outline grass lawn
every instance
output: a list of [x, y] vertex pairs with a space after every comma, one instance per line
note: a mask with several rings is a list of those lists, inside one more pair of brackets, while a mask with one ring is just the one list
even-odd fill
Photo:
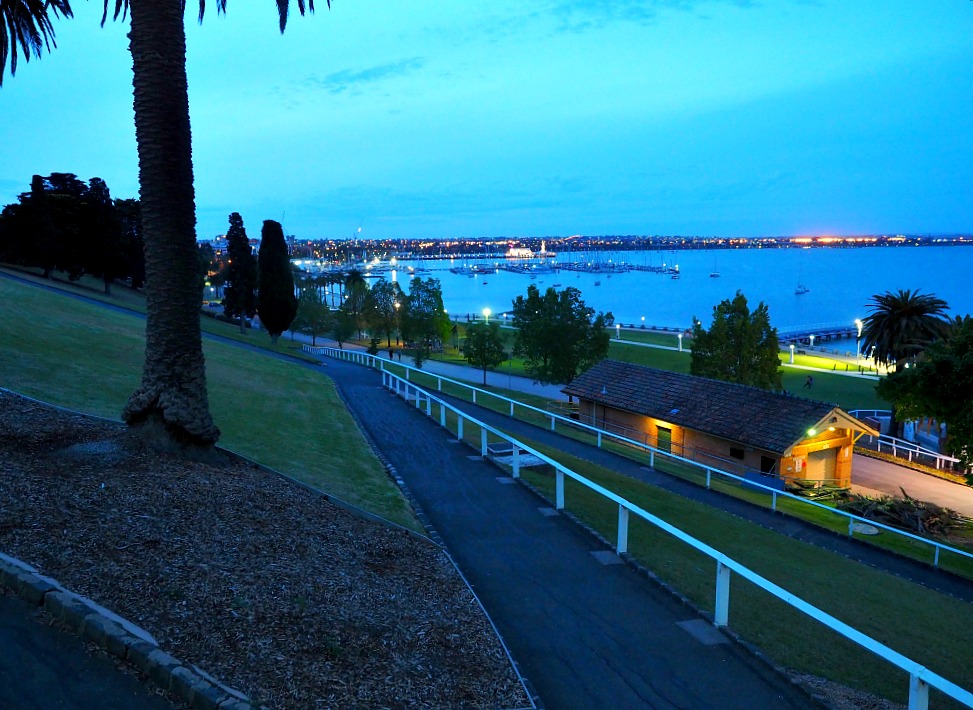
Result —
[[[421, 531], [411, 509], [364, 440], [337, 395], [331, 380], [314, 371], [224, 344], [204, 341], [211, 412], [223, 432], [222, 445], [392, 521]], [[0, 381], [4, 387], [25, 395], [87, 413], [117, 418], [128, 396], [139, 383], [144, 347], [144, 320], [0, 278], [0, 295], [5, 307], [0, 332], [4, 344], [0, 352]], [[290, 347], [281, 339], [281, 349]]]

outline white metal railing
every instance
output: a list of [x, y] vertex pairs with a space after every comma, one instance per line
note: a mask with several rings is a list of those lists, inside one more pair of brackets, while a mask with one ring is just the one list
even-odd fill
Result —
[[425, 409], [425, 415], [433, 419], [433, 405], [438, 406], [439, 424], [448, 431], [447, 413], [455, 414], [457, 440], [464, 442], [464, 421], [480, 429], [479, 452], [486, 459], [490, 454], [489, 440], [490, 434], [511, 446], [511, 473], [514, 478], [520, 478], [520, 458], [523, 452], [552, 467], [555, 472], [555, 506], [559, 511], [565, 508], [565, 478], [570, 478], [586, 488], [618, 505], [616, 549], [620, 555], [628, 552], [630, 515], [635, 515], [716, 561], [716, 583], [713, 620], [716, 627], [729, 627], [731, 573], [735, 573], [811, 618], [909, 674], [908, 706], [910, 710], [927, 710], [929, 689], [933, 687], [968, 707], [973, 707], [973, 694], [916, 662], [802, 599], [712, 547], [648, 512], [639, 506], [575, 472], [562, 464], [501, 431], [467, 414], [402, 377], [382, 369], [383, 385], [407, 401], [414, 400], [416, 409]]
[[710, 490], [714, 476], [730, 480], [752, 489], [758, 489], [771, 496], [771, 510], [778, 512], [778, 499], [790, 500], [801, 505], [810, 506], [847, 520], [847, 536], [854, 537], [856, 524], [868, 525], [932, 548], [932, 566], [938, 568], [942, 551], [973, 560], [973, 555], [969, 552], [869, 519], [781, 490], [724, 470], [716, 466], [698, 462], [675, 453], [662, 450], [637, 440], [542, 409], [469, 384], [440, 375], [426, 372], [398, 362], [392, 363], [382, 358], [358, 351], [319, 346], [303, 345], [304, 350], [309, 353], [324, 355], [379, 369], [386, 373], [385, 364], [405, 370], [405, 381], [409, 381], [410, 373], [418, 373], [436, 379], [437, 391], [441, 391], [444, 382], [467, 389], [472, 393], [472, 402], [476, 404], [478, 395], [492, 397], [509, 404], [509, 416], [514, 417], [516, 408], [530, 411], [541, 415], [550, 420], [550, 430], [556, 432], [557, 423], [587, 432], [595, 437], [597, 447], [601, 448], [606, 439], [644, 451], [649, 454], [649, 468], [655, 468], [656, 457], [661, 456], [663, 460], [689, 465], [705, 477], [705, 487]]
[[[941, 471], [944, 463], [957, 464], [959, 459], [924, 447], [917, 443], [886, 434], [882, 434], [878, 437], [868, 436], [869, 443], [875, 443], [877, 452], [882, 452], [883, 446], [892, 453], [894, 457], [905, 458], [910, 462], [916, 461], [922, 463], [920, 459], [924, 457], [935, 461], [935, 467]], [[890, 410], [853, 410], [848, 413], [857, 418], [865, 417], [880, 418], [888, 418], [891, 414]], [[899, 452], [904, 452], [904, 456]]]

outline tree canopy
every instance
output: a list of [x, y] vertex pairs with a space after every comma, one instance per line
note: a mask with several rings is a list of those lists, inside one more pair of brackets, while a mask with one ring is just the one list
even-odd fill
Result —
[[260, 249], [258, 255], [258, 279], [257, 312], [263, 325], [275, 344], [280, 334], [289, 328], [297, 312], [298, 307], [289, 255], [282, 227], [277, 221], [265, 220], [262, 228]]
[[297, 312], [291, 327], [312, 337], [312, 345], [316, 345], [316, 338], [325, 333], [332, 327], [333, 314], [325, 302], [322, 293], [322, 284], [316, 279], [304, 279], [299, 288]]
[[569, 286], [560, 292], [550, 286], [542, 296], [536, 285], [529, 285], [526, 298], [520, 295], [512, 303], [513, 324], [517, 329], [514, 352], [524, 358], [525, 372], [536, 381], [544, 383], [570, 383], [576, 376], [607, 356], [610, 340], [608, 329], [614, 321], [612, 314], [597, 313], [585, 304], [578, 289]]
[[499, 366], [507, 357], [504, 347], [504, 339], [498, 322], [495, 321], [491, 323], [480, 322], [467, 327], [464, 354], [471, 366], [482, 369], [483, 373], [483, 384], [486, 385], [486, 376], [487, 370]]
[[0, 259], [11, 263], [43, 269], [46, 277], [56, 270], [66, 273], [74, 281], [87, 274], [102, 279], [107, 294], [115, 280], [129, 278], [136, 287], [142, 284], [141, 230], [138, 200], [113, 200], [107, 185], [101, 178], [92, 177], [87, 184], [70, 173], [53, 173], [47, 176], [33, 175], [30, 191], [19, 194], [17, 203], [5, 206], [0, 214]]
[[398, 327], [399, 313], [406, 299], [397, 282], [390, 282], [381, 277], [368, 291], [364, 306], [367, 321], [374, 331], [385, 335], [387, 342], [387, 347], [391, 347], [391, 335]]
[[713, 323], [708, 330], [703, 328], [702, 323], [694, 317], [690, 373], [694, 375], [759, 387], [765, 389], [780, 390], [782, 386], [779, 365], [779, 345], [776, 329], [771, 326], [768, 307], [762, 302], [751, 312], [746, 298], [739, 290], [733, 299], [725, 299], [713, 308]]
[[946, 452], [960, 459], [963, 468], [973, 466], [973, 318], [967, 316], [952, 321], [939, 340], [930, 344], [916, 361], [890, 375], [879, 382], [878, 395], [895, 403], [897, 417], [905, 419], [930, 418], [947, 424], [948, 436], [946, 443]]

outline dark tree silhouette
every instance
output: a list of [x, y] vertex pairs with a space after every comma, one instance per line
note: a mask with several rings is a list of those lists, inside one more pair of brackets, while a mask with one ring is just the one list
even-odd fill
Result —
[[296, 314], [298, 305], [288, 251], [281, 224], [275, 221], [267, 220], [263, 224], [258, 261], [259, 283], [257, 301], [257, 312], [263, 325], [271, 336], [272, 342], [276, 343], [281, 333], [288, 329]]
[[246, 319], [254, 317], [256, 310], [257, 265], [246, 232], [241, 215], [236, 212], [229, 215], [229, 229], [227, 233], [227, 242], [228, 262], [224, 275], [224, 311], [227, 316], [240, 319], [240, 332], [244, 334], [246, 327]]

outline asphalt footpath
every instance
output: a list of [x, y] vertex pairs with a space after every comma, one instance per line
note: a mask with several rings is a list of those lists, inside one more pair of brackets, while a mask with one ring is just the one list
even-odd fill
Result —
[[542, 705], [552, 710], [611, 708], [792, 708], [817, 707], [808, 697], [717, 631], [662, 589], [649, 582], [570, 520], [546, 506], [538, 497], [454, 439], [423, 414], [383, 388], [379, 372], [329, 358], [326, 369], [362, 425], [399, 474], [482, 601]]
[[131, 710], [135, 708], [150, 710], [172, 710], [174, 706], [163, 698], [153, 694], [134, 676], [120, 671], [108, 656], [89, 654], [82, 639], [49, 626], [38, 618], [38, 607], [13, 597], [0, 594], [0, 707], [4, 710]]

